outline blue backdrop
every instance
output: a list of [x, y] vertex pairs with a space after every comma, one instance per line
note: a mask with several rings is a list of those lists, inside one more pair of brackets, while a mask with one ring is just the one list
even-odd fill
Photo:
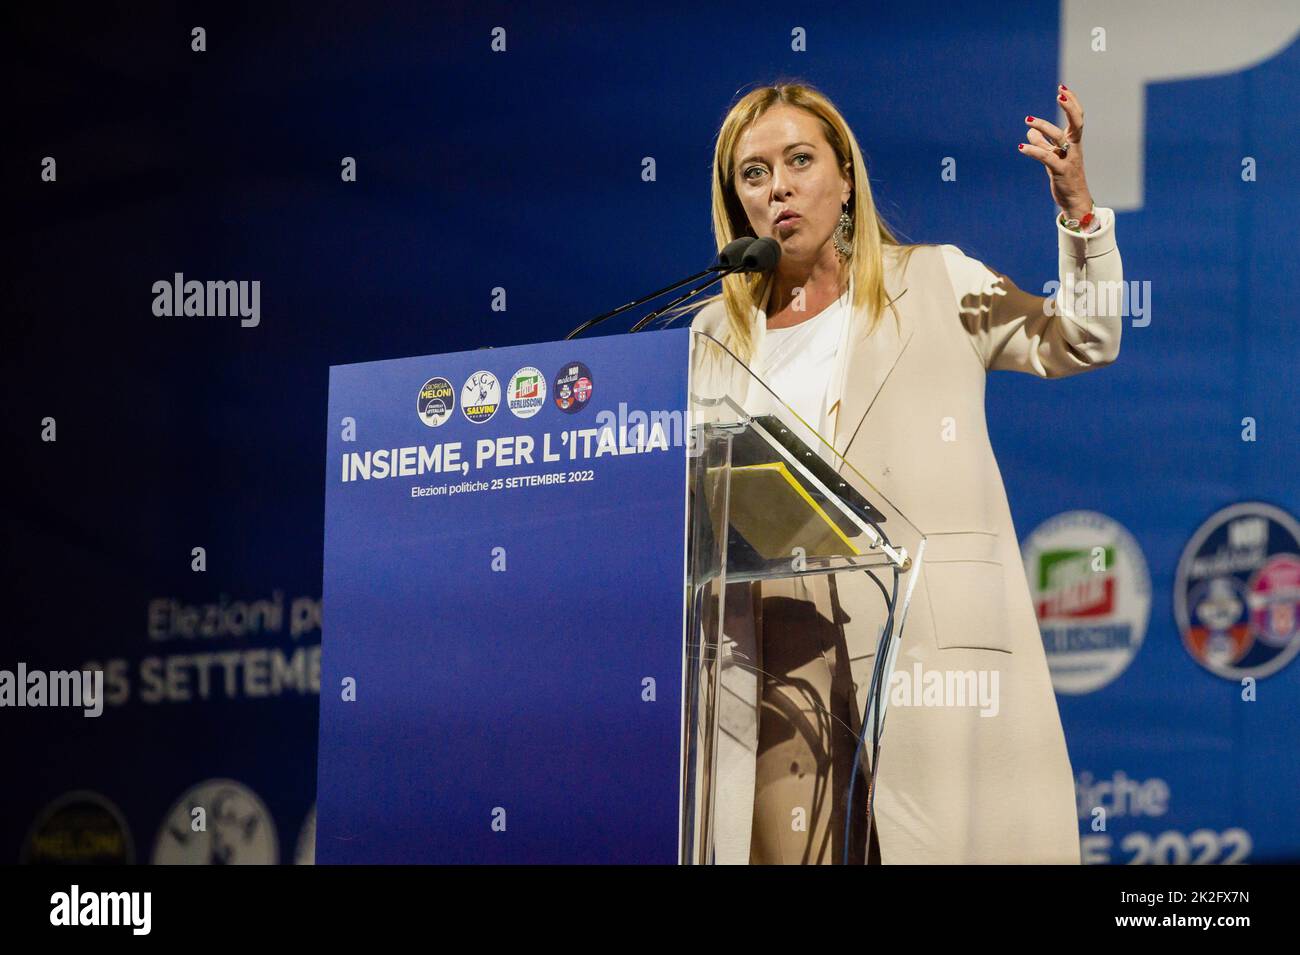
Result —
[[[1090, 861], [1300, 860], [1300, 824], [1288, 807], [1300, 778], [1296, 756], [1298, 667], [1292, 662], [1244, 687], [1232, 655], [1253, 640], [1275, 664], [1289, 653], [1286, 515], [1300, 514], [1294, 374], [1300, 343], [1290, 299], [1300, 216], [1293, 151], [1300, 101], [1300, 43], [1265, 17], [1241, 13], [1226, 33], [1273, 32], [1241, 67], [1197, 69], [1213, 42], [1187, 43], [1184, 76], [1139, 83], [1141, 139], [1118, 122], [1117, 98], [1094, 91], [1143, 56], [1144, 27], [1110, 13], [1111, 60], [1089, 60], [1065, 39], [1068, 3], [917, 3], [790, 8], [789, 4], [523, 7], [493, 3], [391, 6], [382, 14], [343, 4], [277, 8], [225, 4], [183, 12], [126, 4], [24, 15], [8, 85], [21, 93], [10, 127], [5, 184], [18, 245], [9, 269], [0, 420], [12, 489], [3, 519], [6, 624], [0, 668], [107, 666], [107, 713], [1, 710], [0, 857], [285, 860], [310, 855], [315, 786], [328, 366], [556, 339], [581, 320], [707, 264], [714, 252], [708, 208], [712, 136], [737, 92], [784, 75], [815, 83], [840, 106], [863, 144], [880, 208], [913, 241], [952, 242], [1031, 289], [1056, 278], [1054, 211], [1041, 168], [1016, 152], [1027, 113], [1052, 117], [1056, 82], [1071, 84], [1088, 110], [1088, 155], [1122, 154], [1090, 173], [1098, 204], [1115, 205], [1126, 278], [1146, 293], [1147, 314], [1126, 324], [1119, 362], [1101, 372], [1055, 382], [996, 373], [987, 393], [990, 427], [1021, 539], [1060, 514], [1097, 512], [1115, 546], [1118, 605], [1083, 595], [1068, 613], [1117, 620], [1143, 586], [1135, 549], [1149, 570], [1149, 623], [1122, 632], [1102, 686], [1060, 695]], [[260, 320], [156, 316], [153, 283], [174, 277], [260, 282]], [[1183, 552], [1217, 511], [1242, 502], [1262, 502], [1236, 530], [1206, 528], [1203, 556], [1243, 547], [1234, 573], [1176, 573]], [[228, 835], [204, 842], [183, 835], [194, 793], [223, 793]], [[1073, 547], [1067, 530], [1026, 555], [1031, 576]], [[1198, 637], [1175, 619], [1180, 591], [1192, 619], [1220, 629]], [[1117, 203], [1126, 173], [1143, 187]], [[110, 833], [93, 846], [66, 833]], [[1243, 624], [1263, 605], [1273, 624]]]

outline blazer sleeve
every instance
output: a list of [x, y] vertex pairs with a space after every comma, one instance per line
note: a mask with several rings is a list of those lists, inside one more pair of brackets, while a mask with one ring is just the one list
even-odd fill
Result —
[[1115, 236], [1115, 214], [1110, 208], [1096, 207], [1099, 228], [1086, 235], [1070, 231], [1057, 222], [1059, 281], [1048, 298], [1023, 291], [1009, 278], [947, 244], [941, 247], [952, 285], [961, 322], [985, 368], [1024, 371], [1049, 379], [1066, 376], [1111, 363], [1118, 356], [1125, 303], [1122, 263]]

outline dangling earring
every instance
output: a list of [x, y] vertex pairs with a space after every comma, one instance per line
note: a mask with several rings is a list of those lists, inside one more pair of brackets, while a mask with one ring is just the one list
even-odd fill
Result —
[[836, 248], [840, 255], [847, 258], [852, 254], [853, 223], [848, 213], [848, 206], [847, 202], [842, 205], [842, 213], [838, 223], [833, 233], [833, 240]]

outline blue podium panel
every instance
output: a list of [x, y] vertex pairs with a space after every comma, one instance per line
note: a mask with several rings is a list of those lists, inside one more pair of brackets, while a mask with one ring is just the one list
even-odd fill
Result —
[[317, 856], [321, 863], [677, 862], [678, 848], [686, 507], [685, 419], [689, 331], [685, 329], [331, 367], [327, 455]]

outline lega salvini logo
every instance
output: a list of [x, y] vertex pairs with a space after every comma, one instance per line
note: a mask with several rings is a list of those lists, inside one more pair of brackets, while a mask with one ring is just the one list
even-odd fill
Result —
[[467, 380], [461, 390], [461, 405], [464, 416], [470, 421], [477, 424], [487, 423], [496, 413], [501, 401], [501, 386], [495, 375], [488, 371], [480, 370], [471, 375]]

